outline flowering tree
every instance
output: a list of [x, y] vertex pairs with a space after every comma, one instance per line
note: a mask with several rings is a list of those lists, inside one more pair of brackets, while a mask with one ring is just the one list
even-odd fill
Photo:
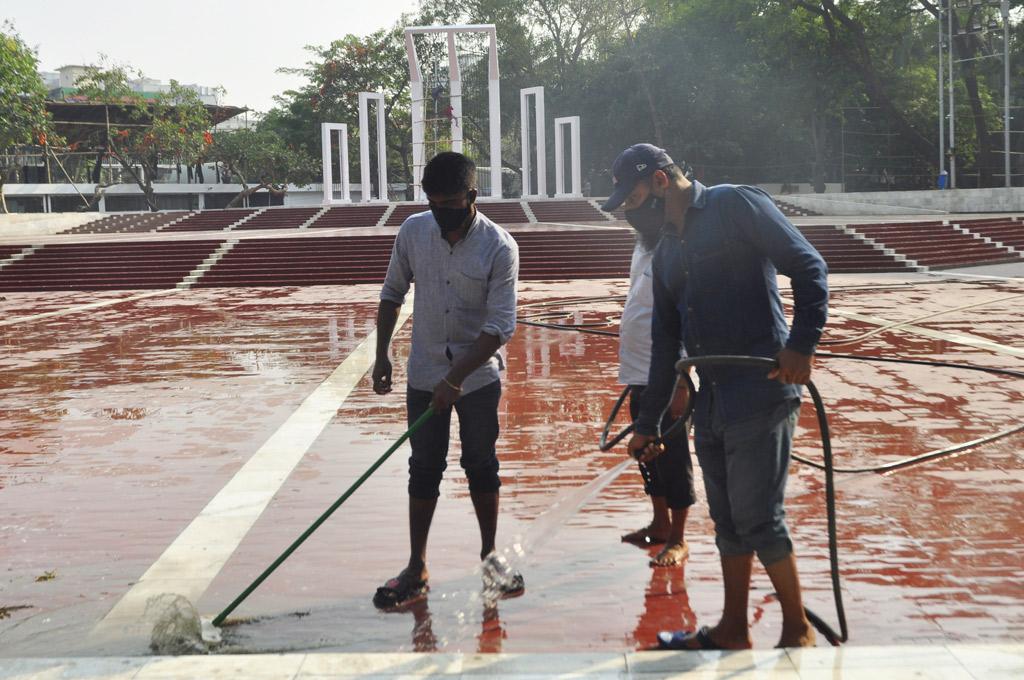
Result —
[[148, 99], [130, 88], [131, 69], [121, 66], [106, 68], [91, 65], [76, 84], [80, 96], [91, 102], [105, 104], [118, 114], [108, 128], [91, 134], [100, 136], [99, 143], [141, 189], [150, 210], [157, 211], [153, 187], [161, 162], [192, 165], [200, 161], [213, 141], [209, 131], [212, 122], [209, 114], [196, 92], [172, 80], [168, 91]]

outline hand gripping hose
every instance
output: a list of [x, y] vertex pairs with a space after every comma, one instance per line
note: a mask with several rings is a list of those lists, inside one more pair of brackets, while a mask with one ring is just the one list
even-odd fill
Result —
[[435, 413], [432, 405], [409, 427], [380, 458], [367, 469], [362, 476], [311, 525], [261, 574], [230, 604], [212, 621], [214, 626], [220, 626], [229, 614], [238, 606], [279, 566], [341, 506], [386, 460], [414, 433]]

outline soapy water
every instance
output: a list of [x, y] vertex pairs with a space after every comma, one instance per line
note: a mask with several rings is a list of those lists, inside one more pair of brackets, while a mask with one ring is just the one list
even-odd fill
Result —
[[156, 655], [176, 655], [208, 653], [221, 642], [219, 630], [207, 619], [203, 619], [194, 605], [184, 596], [172, 593], [164, 593], [148, 599], [143, 617], [148, 621], [153, 621], [150, 639], [150, 648]]
[[[413, 616], [411, 638], [396, 644], [393, 625], [379, 631], [370, 622], [379, 620], [380, 612], [370, 605], [368, 596], [360, 600], [337, 602], [311, 611], [279, 613], [258, 617], [228, 619], [221, 629], [214, 628], [187, 599], [179, 595], [166, 594], [153, 598], [147, 607], [147, 617], [154, 621], [150, 647], [156, 654], [253, 653], [278, 653], [315, 650], [350, 650], [353, 644], [339, 630], [361, 630], [357, 648], [368, 651], [439, 651], [455, 641], [478, 639], [483, 652], [488, 644], [499, 645], [502, 632], [498, 610], [513, 572], [524, 572], [527, 591], [530, 587], [530, 556], [555, 537], [560, 529], [585, 505], [594, 499], [633, 462], [628, 458], [576, 489], [562, 494], [530, 524], [529, 529], [460, 578], [447, 580], [443, 589], [435, 588], [426, 599], [400, 607], [396, 612]], [[453, 624], [448, 635], [439, 632], [446, 620]], [[483, 629], [478, 636], [471, 631], [476, 625]]]

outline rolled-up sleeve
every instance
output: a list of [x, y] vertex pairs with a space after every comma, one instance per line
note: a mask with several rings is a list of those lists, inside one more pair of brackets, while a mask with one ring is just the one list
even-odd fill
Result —
[[498, 337], [503, 345], [509, 341], [515, 331], [516, 322], [517, 283], [519, 267], [518, 245], [510, 236], [498, 250], [493, 260], [488, 283], [486, 308], [488, 313], [480, 332]]
[[731, 197], [728, 207], [732, 217], [746, 236], [761, 249], [779, 272], [791, 279], [794, 300], [792, 325], [786, 347], [807, 355], [813, 354], [827, 320], [828, 298], [827, 265], [820, 254], [782, 213], [767, 194], [757, 188], [738, 186]]
[[406, 243], [408, 235], [404, 224], [395, 239], [386, 276], [380, 295], [380, 300], [393, 302], [399, 305], [404, 304], [406, 295], [410, 287], [413, 275], [411, 266], [409, 261]]

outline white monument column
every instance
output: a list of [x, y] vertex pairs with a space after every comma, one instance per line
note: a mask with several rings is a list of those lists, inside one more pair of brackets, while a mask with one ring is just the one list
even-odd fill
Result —
[[410, 71], [411, 112], [413, 144], [413, 177], [415, 200], [424, 200], [421, 185], [423, 168], [427, 160], [425, 156], [425, 109], [423, 80], [413, 35], [431, 33], [445, 33], [447, 38], [449, 65], [449, 87], [452, 118], [451, 124], [452, 150], [461, 152], [463, 147], [463, 131], [462, 82], [455, 40], [458, 33], [486, 33], [489, 37], [489, 69], [488, 76], [490, 169], [491, 175], [491, 197], [501, 197], [501, 144], [500, 121], [500, 90], [497, 51], [496, 28], [493, 24], [475, 25], [427, 26], [405, 28], [406, 48]]
[[387, 202], [388, 198], [387, 179], [387, 168], [384, 111], [384, 97], [383, 93], [361, 92], [358, 97], [359, 113], [361, 185], [362, 189], [362, 202], [368, 202], [375, 199], [371, 193], [369, 143], [370, 145], [369, 122], [369, 102], [373, 100], [377, 101], [376, 125], [377, 129], [378, 193], [376, 200]]
[[[523, 198], [547, 197], [546, 174], [545, 114], [544, 109], [544, 90], [542, 86], [520, 89], [521, 119], [522, 185]], [[535, 111], [534, 122], [536, 129], [536, 162], [537, 193], [531, 193], [533, 175], [531, 170], [529, 140], [530, 133], [529, 100], [530, 95], [535, 98]]]
[[[348, 145], [347, 124], [322, 123], [322, 160], [323, 182], [323, 205], [333, 205], [350, 203], [350, 185], [348, 161]], [[334, 199], [333, 194], [334, 179], [333, 174], [331, 147], [331, 134], [339, 132], [339, 164], [342, 199]]]
[[[560, 117], [554, 119], [555, 140], [555, 149], [556, 197], [582, 197], [581, 169], [580, 156], [580, 117], [575, 115], [570, 117]], [[567, 126], [570, 131], [571, 191], [566, 192], [564, 186], [564, 130]]]

